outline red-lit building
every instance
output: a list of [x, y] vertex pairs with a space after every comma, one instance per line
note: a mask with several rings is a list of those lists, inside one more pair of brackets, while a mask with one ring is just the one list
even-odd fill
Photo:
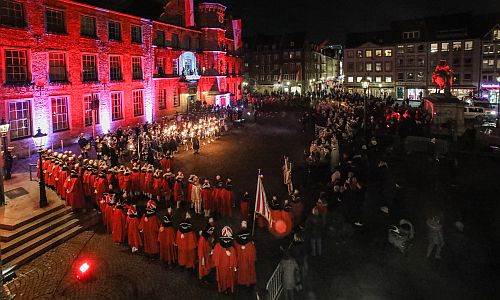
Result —
[[[1, 0], [0, 6], [0, 117], [10, 123], [10, 144], [16, 147], [16, 153], [21, 154], [33, 147], [31, 137], [39, 126], [49, 137], [47, 146], [60, 144], [61, 140], [72, 143], [81, 132], [91, 135], [94, 127], [97, 133], [144, 122], [151, 122], [176, 112], [185, 112], [189, 106], [201, 103], [225, 105], [242, 97], [243, 66], [239, 53], [241, 45], [241, 20], [233, 20], [222, 4], [201, 2], [195, 7], [192, 0], [168, 1], [157, 10], [149, 9], [158, 18], [139, 16], [134, 16], [135, 8], [131, 7], [124, 11], [110, 4], [118, 1], [20, 0]], [[92, 110], [93, 106], [97, 112], [97, 126], [93, 127]], [[101, 2], [106, 8], [90, 5]]]

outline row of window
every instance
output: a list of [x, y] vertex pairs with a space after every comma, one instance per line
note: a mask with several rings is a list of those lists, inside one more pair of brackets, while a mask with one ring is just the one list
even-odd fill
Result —
[[[392, 76], [383, 76], [385, 77], [380, 76], [376, 76], [375, 78], [375, 82], [378, 83], [382, 83], [382, 78], [384, 78], [384, 82], [387, 83], [392, 83]], [[347, 82], [350, 83], [354, 83], [354, 79], [355, 79], [352, 75], [347, 78]], [[357, 84], [358, 83], [361, 83], [363, 79], [363, 77], [361, 76], [356, 77], [356, 79]], [[373, 78], [369, 76], [367, 77], [366, 77], [368, 81], [373, 82], [372, 79]]]
[[[30, 100], [13, 100], [8, 102], [8, 112], [10, 128], [10, 139], [18, 139], [32, 136], [32, 130], [31, 109]], [[70, 118], [68, 102], [69, 96], [50, 97], [51, 106], [52, 128], [53, 133], [68, 130], [70, 127]], [[84, 115], [84, 126], [90, 126], [94, 124], [99, 124], [100, 120], [99, 111], [95, 104], [99, 98], [98, 94], [83, 95]], [[111, 120], [116, 121], [124, 118], [123, 96], [123, 92], [111, 92]], [[144, 115], [144, 97], [143, 90], [136, 90], [132, 92], [134, 118]], [[174, 105], [178, 100], [177, 92], [174, 96]]]
[[464, 51], [469, 51], [473, 50], [473, 45], [474, 45], [473, 41], [467, 41], [463, 42], [459, 41], [455, 41], [453, 42], [431, 43], [430, 46], [430, 51], [431, 53], [442, 52], [448, 52], [451, 50], [450, 49], [455, 52], [457, 51], [461, 51], [463, 47]]
[[[490, 69], [495, 68], [495, 65], [497, 70], [498, 68], [500, 71], [500, 59], [495, 60], [493, 59], [485, 59], [482, 61], [482, 65], [484, 69]], [[497, 63], [495, 64], [495, 61]]]
[[[29, 63], [27, 50], [5, 50], [5, 72], [6, 83], [23, 83], [32, 81], [29, 75]], [[48, 56], [49, 68], [49, 78], [50, 82], [67, 82], [69, 79], [66, 53], [62, 52], [49, 52]], [[82, 54], [82, 81], [87, 82], [98, 81], [98, 63], [96, 54]], [[112, 81], [119, 81], [123, 80], [122, 63], [122, 57], [115, 55], [109, 55], [109, 79]], [[132, 57], [131, 61], [132, 67], [132, 80], [142, 80], [143, 76], [142, 57]]]
[[[279, 60], [280, 56], [279, 54], [275, 54], [271, 55], [272, 54], [262, 55], [258, 55], [257, 53], [254, 57], [255, 62], [264, 64], [265, 63], [270, 64], [272, 60], [277, 61]], [[302, 54], [301, 51], [284, 51], [283, 54], [283, 59], [301, 59]]]
[[[369, 49], [365, 50], [356, 50], [356, 56], [357, 58], [361, 58], [366, 57], [366, 58], [379, 57], [383, 57], [381, 56], [388, 57], [392, 57], [392, 49], [379, 49], [371, 50], [373, 49]], [[347, 57], [350, 58], [354, 58], [354, 51], [347, 51]]]
[[[278, 75], [261, 75], [257, 78], [262, 82], [269, 82], [273, 81], [277, 82], [280, 80], [280, 76]], [[297, 75], [295, 74], [283, 74], [282, 79], [284, 81], [296, 81], [297, 79]]]
[[355, 64], [351, 62], [347, 64], [347, 72], [354, 72], [354, 66], [356, 66], [356, 72], [364, 72], [362, 71], [370, 72], [374, 71], [377, 72], [381, 72], [383, 71], [382, 67], [384, 66], [384, 70], [386, 72], [391, 72], [392, 70], [392, 62], [385, 62], [383, 66], [383, 62], [367, 63], [363, 63], [359, 62]]
[[[260, 50], [268, 51], [270, 49], [269, 46], [270, 45], [257, 45], [256, 47], [257, 51], [262, 51]], [[277, 49], [277, 45], [276, 44], [272, 44], [271, 46], [271, 50], [275, 50]], [[295, 47], [295, 43], [294, 41], [290, 41], [289, 44], [290, 47]], [[248, 49], [248, 43], [245, 43], [245, 48]]]
[[[483, 54], [495, 54], [495, 44], [485, 44], [483, 47]], [[500, 54], [500, 44], [496, 44], [496, 53]]]

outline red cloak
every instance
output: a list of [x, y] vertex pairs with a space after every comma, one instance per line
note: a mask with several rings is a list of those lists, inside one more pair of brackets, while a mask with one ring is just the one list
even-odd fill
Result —
[[127, 223], [128, 243], [129, 245], [138, 249], [143, 245], [141, 237], [139, 231], [139, 219], [136, 217], [130, 218], [132, 217], [127, 217]]
[[199, 279], [201, 279], [208, 275], [213, 267], [212, 257], [210, 255], [211, 250], [212, 252], [212, 248], [210, 242], [202, 235], [201, 235], [198, 241], [198, 259], [199, 275]]
[[139, 229], [143, 232], [144, 242], [144, 252], [148, 254], [158, 254], [159, 252], [158, 236], [160, 224], [158, 217], [154, 215], [147, 217], [144, 214], [139, 225]]
[[111, 218], [112, 220], [112, 238], [113, 242], [117, 243], [121, 243], [125, 241], [126, 235], [126, 230], [125, 232], [126, 224], [126, 218], [125, 214], [121, 208], [116, 208], [116, 206], [113, 210]]
[[83, 191], [83, 187], [81, 183], [81, 181], [79, 177], [72, 177], [74, 178], [70, 178], [70, 181], [68, 185], [68, 192], [67, 197], [68, 201], [73, 209], [77, 209], [84, 208], [85, 206], [85, 201]]
[[254, 245], [251, 241], [245, 245], [236, 244], [235, 248], [237, 253], [238, 263], [237, 281], [239, 285], [243, 285], [248, 286], [256, 284], [256, 272], [255, 268], [256, 254], [256, 250]]
[[213, 201], [212, 192], [211, 188], [203, 188], [201, 193], [203, 208], [207, 210], [213, 210], [214, 208]]
[[183, 234], [178, 229], [176, 236], [176, 243], [178, 246], [178, 261], [180, 266], [184, 266], [187, 268], [194, 268], [195, 266], [196, 247], [197, 239], [195, 233], [191, 231]]
[[170, 227], [161, 227], [159, 231], [158, 238], [159, 243], [160, 247], [160, 259], [165, 262], [166, 262], [170, 265], [177, 261], [177, 254], [175, 250], [175, 233], [174, 229], [171, 225]]
[[179, 201], [183, 201], [183, 195], [182, 182], [178, 180], [176, 180], [174, 186], [174, 201], [179, 202]]
[[[236, 251], [234, 247], [224, 248], [218, 242], [214, 249], [213, 256], [213, 261], [217, 271], [216, 275], [218, 284], [218, 291], [222, 293], [228, 289], [231, 289], [231, 292], [234, 292], [234, 285], [236, 277], [237, 260], [237, 255]], [[230, 252], [229, 256], [227, 255], [226, 250]]]

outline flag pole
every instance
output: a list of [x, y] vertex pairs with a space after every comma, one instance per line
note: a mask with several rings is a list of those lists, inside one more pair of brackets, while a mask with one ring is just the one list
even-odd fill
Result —
[[259, 182], [261, 171], [262, 170], [258, 169], [258, 177], [257, 186], [256, 197], [254, 205], [253, 221], [252, 232], [252, 238], [254, 235], [255, 226], [256, 220], [256, 212], [257, 200], [257, 196], [259, 191], [258, 190], [259, 184], [258, 184]]

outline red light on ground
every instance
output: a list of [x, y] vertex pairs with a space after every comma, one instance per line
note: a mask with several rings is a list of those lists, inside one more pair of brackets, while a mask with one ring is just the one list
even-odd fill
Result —
[[85, 276], [87, 272], [90, 268], [90, 264], [88, 262], [84, 262], [79, 266], [77, 274], [77, 279], [81, 279]]

